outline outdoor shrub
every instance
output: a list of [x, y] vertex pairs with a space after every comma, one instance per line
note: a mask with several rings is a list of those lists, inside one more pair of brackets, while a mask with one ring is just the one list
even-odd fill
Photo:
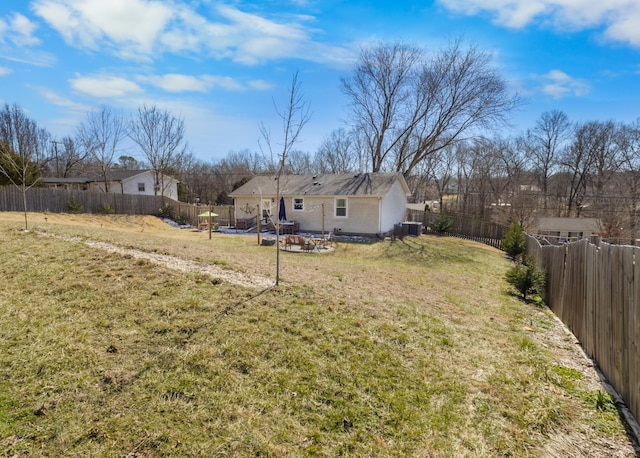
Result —
[[109, 204], [107, 203], [103, 203], [99, 209], [99, 213], [104, 214], [114, 214], [115, 212], [114, 208]]
[[159, 208], [159, 215], [162, 217], [170, 217], [171, 212], [171, 208], [169, 204], [167, 204]]
[[451, 231], [453, 224], [453, 220], [448, 215], [440, 214], [435, 222], [435, 230], [439, 233], [443, 233]]
[[182, 225], [184, 225], [188, 223], [188, 217], [185, 213], [181, 213], [176, 219], [176, 222]]
[[530, 257], [525, 257], [525, 262], [522, 264], [517, 264], [506, 272], [506, 279], [508, 283], [512, 285], [525, 301], [532, 295], [537, 294], [542, 296], [546, 282], [546, 273], [543, 269], [538, 269]]
[[513, 223], [505, 233], [502, 242], [502, 246], [508, 256], [514, 259], [523, 254], [526, 248], [526, 239], [525, 234], [519, 224], [514, 221]]
[[73, 213], [76, 214], [81, 213], [83, 208], [79, 201], [74, 197], [71, 197], [70, 199], [65, 206], [65, 212], [69, 213]]

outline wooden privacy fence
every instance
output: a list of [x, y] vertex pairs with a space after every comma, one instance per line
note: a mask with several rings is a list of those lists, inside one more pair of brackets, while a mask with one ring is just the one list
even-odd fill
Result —
[[[413, 221], [422, 222], [424, 227], [424, 231], [428, 233], [433, 233], [472, 240], [492, 246], [501, 249], [503, 236], [506, 230], [504, 226], [494, 223], [461, 216], [448, 215], [417, 210], [407, 210], [407, 221]], [[438, 218], [447, 218], [450, 222], [450, 229], [442, 232], [437, 229]]]
[[[159, 196], [151, 196], [108, 193], [97, 191], [90, 191], [44, 188], [31, 188], [26, 191], [27, 211], [34, 212], [45, 212], [60, 213], [69, 211], [69, 204], [77, 202], [81, 213], [103, 213], [107, 212], [121, 214], [158, 214], [163, 204], [163, 198]], [[13, 186], [2, 186], [0, 190], [0, 211], [23, 211], [23, 195], [22, 191]]]
[[[201, 222], [209, 222], [204, 218], [197, 216], [209, 210], [209, 206], [184, 203], [160, 196], [134, 195], [85, 190], [72, 190], [48, 188], [31, 188], [26, 191], [27, 205], [27, 212], [42, 212], [61, 213], [70, 211], [69, 204], [73, 202], [77, 211], [81, 213], [105, 213], [151, 215], [160, 215], [167, 212], [172, 219], [196, 226]], [[22, 191], [13, 186], [1, 186], [0, 191], [0, 211], [23, 211], [23, 196]], [[235, 220], [234, 215], [234, 207], [230, 205], [212, 206], [212, 211], [220, 216], [214, 218], [214, 222], [223, 226], [231, 226]]]
[[174, 220], [188, 223], [192, 225], [197, 226], [200, 222], [204, 222], [208, 223], [209, 219], [197, 216], [210, 210], [218, 215], [212, 220], [220, 226], [226, 226], [230, 227], [235, 225], [235, 214], [233, 205], [212, 205], [211, 207], [207, 205], [199, 205], [180, 202], [169, 199], [165, 199], [166, 203], [170, 208], [170, 215]]
[[548, 282], [545, 295], [546, 302], [553, 312], [562, 320], [578, 339], [587, 354], [593, 358], [616, 391], [621, 394], [630, 410], [637, 419], [640, 414], [640, 355], [638, 347], [640, 340], [640, 247], [612, 245], [595, 240], [595, 244], [586, 239], [563, 246], [541, 245], [535, 237], [527, 236], [527, 253], [533, 256], [538, 267], [546, 269]]

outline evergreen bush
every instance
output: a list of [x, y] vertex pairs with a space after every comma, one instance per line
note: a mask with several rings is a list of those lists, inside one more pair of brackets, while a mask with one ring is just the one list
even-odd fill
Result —
[[78, 214], [82, 212], [83, 207], [80, 203], [76, 198], [75, 196], [72, 196], [65, 206], [64, 210], [68, 213]]
[[99, 209], [99, 213], [104, 214], [114, 214], [115, 212], [114, 208], [108, 203], [103, 203]]
[[453, 219], [446, 215], [442, 214], [441, 213], [435, 221], [435, 228], [436, 232], [441, 233], [450, 232], [453, 226]]
[[526, 255], [524, 263], [514, 265], [506, 274], [506, 279], [508, 283], [512, 285], [525, 301], [534, 294], [543, 295], [546, 282], [546, 272], [542, 269], [538, 269], [531, 258]]
[[508, 256], [515, 260], [526, 251], [526, 239], [525, 234], [518, 222], [514, 222], [505, 233], [502, 242], [502, 246]]

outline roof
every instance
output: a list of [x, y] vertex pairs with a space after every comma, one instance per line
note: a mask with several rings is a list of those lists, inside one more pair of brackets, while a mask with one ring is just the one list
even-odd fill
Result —
[[539, 231], [579, 232], [586, 232], [595, 233], [599, 231], [599, 220], [595, 218], [585, 218], [543, 217], [538, 220], [537, 227]]
[[[144, 170], [111, 170], [107, 172], [107, 176], [110, 181], [123, 181], [133, 177], [147, 172], [152, 172], [149, 168]], [[94, 181], [100, 181], [104, 179], [102, 173], [97, 173], [91, 178], [94, 178]]]
[[[100, 182], [104, 181], [104, 176], [100, 171], [87, 176], [81, 176], [70, 178], [42, 177], [41, 180], [46, 183], [81, 183]], [[107, 175], [108, 181], [113, 182], [124, 181], [141, 174], [151, 172], [151, 169], [143, 169], [141, 170], [110, 170]], [[174, 179], [172, 176], [168, 178]]]
[[[402, 188], [406, 195], [410, 195], [410, 192], [402, 174], [396, 173], [368, 173], [354, 174], [345, 174], [293, 175], [282, 175], [280, 181], [281, 195], [292, 196], [385, 196], [396, 181], [399, 181]], [[263, 195], [276, 196], [276, 180], [274, 176], [257, 176], [229, 194], [233, 197]]]
[[86, 177], [59, 178], [53, 177], [41, 177], [40, 179], [43, 183], [60, 184], [84, 184], [88, 182], [88, 178]]

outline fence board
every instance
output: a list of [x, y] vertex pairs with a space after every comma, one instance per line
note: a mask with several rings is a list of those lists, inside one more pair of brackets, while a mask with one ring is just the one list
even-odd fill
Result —
[[638, 249], [634, 249], [633, 282], [633, 301], [630, 305], [630, 317], [628, 323], [630, 329], [628, 342], [629, 346], [629, 351], [628, 355], [629, 361], [629, 380], [630, 399], [625, 398], [631, 410], [637, 417], [640, 412], [640, 253]]
[[625, 400], [630, 410], [637, 417], [640, 411], [640, 248], [629, 246], [616, 246], [601, 242], [598, 246], [585, 239], [565, 246], [542, 245], [534, 238], [527, 235], [527, 253], [532, 255], [540, 268], [546, 269], [548, 281], [545, 296], [550, 309], [561, 319], [580, 341], [587, 354], [596, 360], [604, 375]]
[[[45, 212], [60, 213], [68, 211], [67, 206], [73, 199], [79, 203], [84, 213], [101, 213], [106, 211], [105, 205], [109, 205], [114, 213], [125, 214], [157, 214], [163, 202], [162, 196], [151, 196], [108, 193], [97, 191], [88, 191], [42, 188], [31, 188], [26, 191], [27, 205], [27, 211], [34, 212]], [[0, 211], [24, 211], [22, 191], [12, 186], [0, 187]]]
[[[111, 193], [106, 193], [99, 191], [88, 191], [42, 188], [31, 188], [26, 191], [27, 205], [27, 211], [34, 212], [41, 212], [62, 213], [68, 211], [67, 205], [73, 200], [77, 201], [81, 208], [83, 213], [105, 213], [107, 204], [115, 214], [159, 215], [162, 207], [168, 204], [170, 216], [177, 220], [181, 220], [195, 226], [204, 219], [197, 216], [201, 213], [208, 211], [209, 207], [179, 202], [162, 196], [153, 196]], [[13, 186], [0, 186], [0, 211], [24, 211], [22, 191]], [[232, 206], [213, 206], [213, 211], [219, 215], [215, 220], [219, 225], [231, 226], [235, 220]]]

